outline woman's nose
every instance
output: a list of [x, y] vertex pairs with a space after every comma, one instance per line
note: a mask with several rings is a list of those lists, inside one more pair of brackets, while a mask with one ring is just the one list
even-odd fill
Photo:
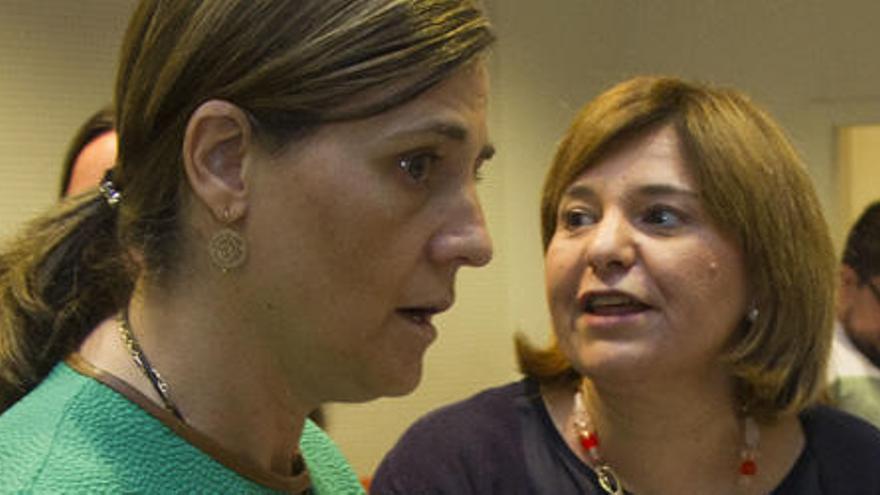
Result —
[[626, 219], [622, 214], [615, 212], [607, 212], [594, 227], [592, 232], [585, 239], [586, 244], [584, 253], [587, 259], [588, 265], [599, 277], [628, 269], [634, 263], [635, 251], [633, 243], [631, 226], [627, 223]]
[[449, 219], [442, 227], [432, 240], [430, 248], [431, 257], [438, 263], [451, 263], [457, 266], [484, 266], [491, 260], [493, 252], [492, 244], [480, 203], [475, 191], [471, 191], [449, 214]]

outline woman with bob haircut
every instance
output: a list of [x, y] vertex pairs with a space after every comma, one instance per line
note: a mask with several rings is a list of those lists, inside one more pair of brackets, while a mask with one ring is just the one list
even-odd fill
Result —
[[831, 338], [835, 265], [827, 227], [807, 172], [778, 125], [741, 93], [665, 77], [638, 77], [613, 86], [582, 109], [560, 144], [544, 186], [541, 207], [547, 295], [555, 335], [548, 348], [534, 348], [520, 335], [516, 351], [525, 378], [431, 413], [412, 426], [381, 464], [373, 483], [375, 493], [634, 494], [880, 494], [880, 431], [853, 417], [819, 404]]
[[480, 167], [492, 154], [486, 123], [488, 82], [484, 54], [495, 37], [477, 0], [144, 0], [136, 7], [123, 43], [114, 99], [119, 158], [98, 189], [70, 198], [35, 221], [0, 254], [0, 483], [6, 492], [360, 493], [363, 489], [333, 443], [305, 416], [328, 401], [361, 401], [410, 393], [420, 381], [423, 354], [437, 335], [431, 317], [451, 307], [457, 269], [486, 264], [492, 251], [475, 186]]

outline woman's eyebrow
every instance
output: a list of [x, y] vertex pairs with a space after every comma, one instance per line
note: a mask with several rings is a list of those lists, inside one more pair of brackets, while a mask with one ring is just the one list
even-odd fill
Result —
[[468, 130], [461, 124], [448, 120], [429, 120], [410, 126], [406, 126], [393, 129], [384, 136], [389, 139], [402, 139], [425, 134], [434, 134], [454, 141], [461, 142], [467, 141], [469, 134]]
[[697, 199], [699, 195], [691, 189], [686, 187], [682, 187], [675, 185], [663, 183], [659, 184], [646, 184], [638, 187], [634, 192], [635, 195], [652, 197], [661, 196], [682, 196], [690, 198]]
[[[623, 193], [627, 196], [648, 197], [675, 196], [680, 196], [692, 199], [698, 199], [699, 195], [694, 191], [689, 188], [665, 183], [649, 183], [637, 187], [630, 193]], [[571, 186], [564, 192], [564, 197], [577, 199], [588, 200], [596, 198], [597, 194], [593, 188], [586, 184], [579, 183]]]
[[[467, 128], [458, 123], [446, 120], [430, 120], [412, 127], [397, 130], [392, 132], [387, 135], [387, 139], [404, 139], [419, 135], [428, 134], [438, 135], [453, 141], [463, 143], [468, 141], [470, 133]], [[483, 146], [479, 154], [478, 159], [482, 161], [491, 159], [496, 154], [496, 148], [490, 143]]]
[[597, 195], [593, 188], [585, 184], [577, 183], [569, 187], [565, 192], [563, 196], [565, 198], [588, 200], [596, 199]]

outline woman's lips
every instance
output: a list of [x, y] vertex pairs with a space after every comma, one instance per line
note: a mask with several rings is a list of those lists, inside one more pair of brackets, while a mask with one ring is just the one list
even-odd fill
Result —
[[580, 297], [580, 307], [582, 311], [588, 314], [600, 316], [614, 316], [638, 313], [648, 310], [650, 306], [641, 301], [639, 298], [628, 293], [620, 291], [591, 291]]
[[636, 296], [626, 292], [616, 290], [591, 291], [584, 294], [579, 298], [579, 304], [581, 324], [586, 326], [582, 329], [598, 330], [602, 331], [619, 330], [628, 327], [637, 326], [643, 323], [644, 315], [653, 308]]
[[434, 341], [437, 336], [437, 330], [432, 321], [432, 317], [440, 311], [436, 308], [431, 307], [421, 308], [416, 307], [414, 308], [400, 308], [395, 311], [400, 317], [414, 326], [414, 334], [421, 335], [428, 344]]

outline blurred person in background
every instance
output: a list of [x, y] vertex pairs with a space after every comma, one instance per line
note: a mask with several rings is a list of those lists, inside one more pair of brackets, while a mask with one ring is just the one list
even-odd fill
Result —
[[63, 163], [60, 186], [59, 197], [72, 196], [98, 186], [106, 171], [114, 166], [117, 152], [117, 137], [114, 129], [112, 108], [108, 106], [99, 110], [82, 124], [70, 144]]
[[843, 409], [865, 418], [880, 428], [880, 201], [875, 201], [864, 210], [850, 231], [844, 250], [839, 271], [839, 287], [837, 297], [837, 323], [830, 365], [831, 395], [836, 404]]

